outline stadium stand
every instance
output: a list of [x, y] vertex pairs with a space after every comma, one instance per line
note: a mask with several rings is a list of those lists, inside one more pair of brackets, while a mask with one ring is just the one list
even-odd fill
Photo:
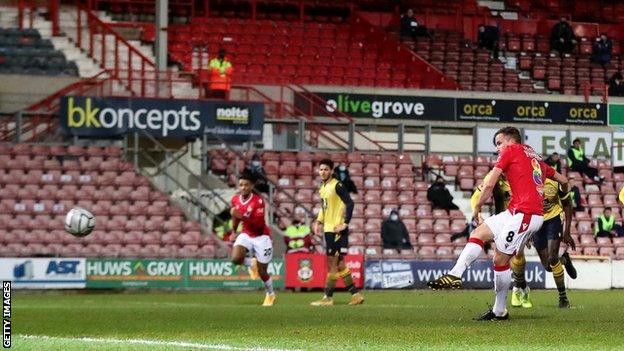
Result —
[[0, 74], [19, 74], [42, 75], [50, 75], [54, 76], [63, 75], [78, 76], [78, 69], [75, 63], [66, 60], [65, 56], [61, 51], [55, 50], [51, 42], [46, 39], [42, 39], [40, 33], [35, 29], [0, 28]]
[[[0, 224], [1, 256], [33, 256], [37, 255], [103, 257], [214, 257], [216, 253], [213, 237], [202, 235], [199, 223], [185, 219], [183, 211], [179, 207], [168, 202], [168, 196], [154, 189], [148, 178], [135, 173], [133, 165], [122, 161], [121, 149], [117, 147], [46, 146], [42, 145], [16, 144], [12, 145], [0, 144]], [[64, 215], [75, 205], [89, 208], [96, 216], [96, 230], [85, 238], [77, 239], [64, 232]]]
[[[451, 234], [463, 231], [466, 221], [466, 215], [458, 210], [449, 211], [432, 208], [426, 196], [429, 185], [423, 176], [428, 168], [440, 171], [449, 179], [454, 179], [456, 185], [469, 197], [474, 187], [492, 167], [495, 161], [490, 157], [452, 156], [432, 155], [424, 159], [414, 162], [407, 156], [401, 159], [392, 153], [316, 153], [272, 152], [264, 151], [262, 155], [263, 165], [268, 176], [276, 185], [273, 205], [278, 215], [276, 220], [282, 229], [289, 225], [292, 218], [306, 219], [306, 210], [316, 214], [319, 208], [318, 178], [314, 168], [319, 160], [328, 156], [336, 162], [346, 162], [352, 179], [358, 188], [358, 194], [352, 195], [356, 205], [350, 228], [350, 245], [352, 252], [366, 253], [367, 257], [437, 259], [456, 258], [465, 244], [465, 239], [450, 241]], [[590, 210], [575, 213], [572, 225], [572, 235], [577, 244], [577, 249], [571, 254], [594, 256], [611, 256], [624, 257], [624, 240], [620, 238], [594, 238], [593, 225], [596, 216], [607, 206], [617, 206], [616, 190], [624, 186], [624, 175], [613, 172], [609, 161], [600, 160], [593, 163], [607, 179], [601, 186], [575, 172], [568, 172], [564, 164], [563, 172], [571, 179], [580, 182], [582, 202], [589, 205]], [[410, 234], [414, 250], [398, 253], [381, 250], [380, 224], [392, 208], [397, 208]], [[235, 178], [233, 174], [237, 168], [241, 170], [252, 155], [240, 160], [232, 152], [216, 149], [210, 151], [211, 171], [229, 177], [231, 186]], [[621, 223], [623, 217], [621, 211], [614, 211], [617, 223]], [[285, 193], [290, 193], [301, 206], [296, 205]]]
[[182, 64], [185, 70], [190, 70], [193, 47], [208, 47], [210, 57], [214, 57], [220, 47], [225, 48], [234, 66], [234, 80], [239, 83], [261, 83], [266, 84], [295, 83], [299, 84], [404, 87], [408, 84], [405, 64], [396, 62], [380, 57], [378, 46], [363, 45], [361, 35], [351, 34], [349, 25], [328, 23], [303, 23], [280, 21], [213, 18], [206, 21], [196, 19], [189, 25], [177, 25], [171, 27], [169, 39], [171, 59]]

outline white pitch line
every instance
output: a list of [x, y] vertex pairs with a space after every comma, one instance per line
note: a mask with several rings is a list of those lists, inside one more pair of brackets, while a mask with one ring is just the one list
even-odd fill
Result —
[[170, 347], [189, 348], [205, 350], [216, 350], [239, 351], [301, 351], [294, 349], [284, 349], [268, 348], [254, 347], [250, 348], [233, 346], [224, 344], [207, 344], [191, 342], [171, 341], [165, 341], [141, 339], [125, 339], [103, 338], [77, 337], [79, 338], [61, 337], [38, 335], [17, 335], [17, 336], [25, 339], [40, 340], [61, 341], [74, 342], [93, 343], [134, 345], [151, 346], [161, 346]]

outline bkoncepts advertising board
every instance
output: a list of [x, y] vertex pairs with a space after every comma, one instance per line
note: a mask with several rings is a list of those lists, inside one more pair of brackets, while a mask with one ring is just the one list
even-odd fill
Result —
[[43, 289], [84, 288], [86, 284], [85, 262], [85, 258], [0, 258], [0, 280], [12, 281], [14, 289]]
[[470, 99], [438, 97], [377, 95], [334, 93], [319, 92], [314, 94], [322, 99], [313, 104], [311, 94], [299, 93], [295, 95], [295, 105], [303, 111], [322, 116], [329, 116], [341, 113], [354, 117], [362, 118], [389, 119], [387, 118], [416, 120], [482, 122], [519, 123], [599, 125], [607, 125], [607, 104], [562, 102], [534, 101], [487, 99]]
[[[434, 260], [426, 261], [392, 260], [366, 260], [365, 265], [365, 288], [376, 289], [426, 288], [427, 282], [438, 278], [449, 271], [455, 263], [454, 261], [438, 261]], [[493, 288], [494, 274], [491, 260], [481, 260], [473, 263], [463, 276], [463, 288]], [[544, 288], [546, 272], [539, 262], [527, 262], [525, 274], [527, 284], [532, 288]]]
[[240, 141], [261, 140], [264, 120], [264, 105], [260, 103], [236, 102], [221, 102], [194, 100], [125, 98], [106, 98], [71, 96], [61, 97], [60, 106], [61, 125], [65, 134], [80, 136], [115, 137], [134, 132], [144, 131], [157, 138], [193, 138], [207, 133], [225, 141]]

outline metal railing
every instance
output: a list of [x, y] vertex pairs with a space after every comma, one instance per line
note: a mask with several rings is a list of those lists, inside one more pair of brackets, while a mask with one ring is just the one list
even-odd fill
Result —
[[[143, 96], [144, 90], [144, 85], [139, 86], [139, 91], [134, 91], [132, 83], [134, 75], [138, 73], [143, 78], [148, 71], [155, 71], [155, 63], [132, 45], [109, 25], [101, 20], [88, 8], [82, 4], [77, 4], [76, 33], [75, 41], [77, 47], [86, 51], [90, 57], [94, 58], [100, 65], [103, 69], [108, 70], [113, 78], [117, 79], [138, 95]], [[111, 62], [108, 61], [108, 53], [109, 45], [113, 45], [112, 55], [113, 55]], [[126, 61], [122, 63], [121, 51], [126, 51], [128, 57], [122, 58]], [[83, 38], [83, 30], [87, 30], [86, 38]], [[107, 38], [113, 38], [112, 44], [107, 42]]]

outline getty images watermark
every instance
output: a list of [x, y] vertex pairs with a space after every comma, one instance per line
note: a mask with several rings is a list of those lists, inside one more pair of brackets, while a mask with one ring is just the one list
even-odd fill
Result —
[[2, 307], [3, 329], [3, 348], [11, 348], [11, 281], [3, 281], [3, 288], [2, 301], [3, 309]]

